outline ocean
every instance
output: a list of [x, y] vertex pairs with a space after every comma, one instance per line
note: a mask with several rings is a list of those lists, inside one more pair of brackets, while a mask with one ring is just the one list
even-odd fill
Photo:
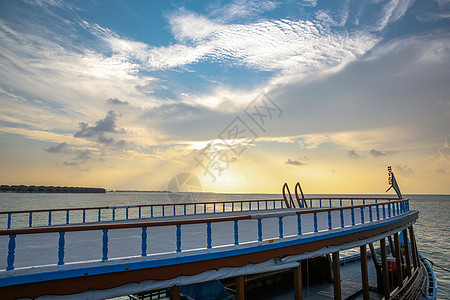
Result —
[[[419, 211], [419, 219], [414, 226], [419, 250], [423, 256], [432, 262], [437, 280], [438, 299], [450, 299], [450, 195], [404, 195], [410, 199], [410, 209]], [[34, 194], [0, 193], [0, 211], [17, 210], [47, 209], [106, 206], [172, 203], [167, 193], [140, 192], [109, 192], [105, 194]], [[200, 202], [209, 201], [273, 199], [281, 199], [281, 195], [273, 194], [236, 194], [202, 193], [196, 195], [195, 199]], [[306, 197], [386, 197], [386, 194], [382, 195], [330, 195], [306, 195]], [[7, 253], [7, 248], [0, 252]], [[3, 259], [6, 259], [6, 253]]]

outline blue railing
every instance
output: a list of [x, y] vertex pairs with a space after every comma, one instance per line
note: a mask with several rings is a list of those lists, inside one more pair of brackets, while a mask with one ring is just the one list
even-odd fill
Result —
[[[57, 234], [55, 242], [57, 256], [53, 262], [39, 262], [46, 264], [65, 265], [67, 233], [101, 231], [101, 240], [98, 260], [105, 261], [109, 260], [109, 250], [111, 246], [109, 238], [111, 232], [118, 234], [120, 229], [140, 230], [139, 236], [141, 241], [136, 245], [125, 245], [129, 248], [135, 248], [136, 256], [144, 257], [163, 253], [191, 251], [195, 249], [207, 249], [258, 242], [270, 242], [274, 240], [324, 232], [387, 219], [409, 212], [409, 199], [391, 200], [380, 199], [375, 203], [340, 207], [270, 211], [234, 216], [209, 217], [196, 219], [166, 220], [155, 220], [146, 222], [70, 225], [0, 230], [0, 238], [7, 238], [6, 270], [14, 270], [16, 257], [16, 239], [31, 235], [36, 237], [40, 234]], [[148, 228], [165, 229], [175, 227], [173, 249], [170, 242], [167, 248], [148, 254], [150, 249]], [[202, 239], [196, 234], [192, 234], [194, 227], [205, 223], [205, 234]], [[228, 226], [232, 225], [231, 231], [224, 227], [222, 233], [214, 235], [214, 225], [219, 223]], [[160, 241], [171, 240], [167, 235], [170, 230], [161, 232]], [[26, 256], [40, 256], [40, 253], [30, 253]], [[32, 265], [21, 265], [21, 267], [36, 267], [32, 262]], [[223, 233], [230, 234], [230, 239], [225, 238]], [[76, 262], [81, 262], [92, 259], [83, 258]], [[183, 231], [192, 235], [183, 237]], [[241, 222], [247, 222], [242, 230]], [[127, 256], [120, 256], [114, 258], [124, 258]], [[188, 246], [186, 242], [190, 243], [195, 245]], [[219, 225], [216, 230], [221, 230]], [[357, 209], [360, 213], [356, 214]], [[92, 244], [88, 247], [93, 248]]]
[[284, 202], [280, 199], [268, 199], [266, 200], [228, 201], [216, 202], [210, 202], [167, 204], [158, 204], [123, 206], [111, 206], [63, 209], [17, 211], [6, 211], [0, 212], [0, 224], [5, 224], [1, 227], [8, 229], [29, 227], [27, 228], [47, 226], [77, 224], [83, 224], [95, 222], [126, 220], [133, 220], [147, 218], [187, 215], [192, 215], [221, 212], [228, 212], [264, 210], [284, 208]]
[[[184, 215], [192, 215], [221, 212], [254, 211], [285, 208], [285, 204], [283, 199], [265, 199], [263, 200], [229, 201], [215, 202], [208, 202], [169, 204], [158, 204], [123, 206], [112, 206], [42, 210], [12, 211], [6, 211], [0, 212], [0, 226], [7, 229], [18, 228], [76, 224], [83, 224], [95, 222], [126, 220]], [[388, 201], [399, 200], [395, 198], [308, 198], [304, 199], [309, 202], [309, 208], [339, 207], [370, 204], [376, 204], [379, 200]], [[386, 211], [382, 213], [384, 219]], [[389, 215], [390, 211], [386, 212]]]

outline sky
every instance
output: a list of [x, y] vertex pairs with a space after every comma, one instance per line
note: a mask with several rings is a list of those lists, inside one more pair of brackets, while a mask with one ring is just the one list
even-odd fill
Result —
[[388, 187], [387, 166], [391, 165], [403, 193], [450, 194], [450, 0], [250, 1], [124, 1], [0, 0], [0, 184], [104, 187], [108, 189], [167, 190], [170, 183], [190, 178], [181, 189], [194, 187], [203, 191], [233, 193], [280, 193], [283, 184], [300, 182], [305, 193], [384, 193]]

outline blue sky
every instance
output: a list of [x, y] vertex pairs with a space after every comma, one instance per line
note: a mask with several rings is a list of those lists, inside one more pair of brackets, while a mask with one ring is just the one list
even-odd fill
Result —
[[386, 185], [386, 165], [392, 165], [401, 186], [409, 193], [450, 193], [450, 98], [450, 38], [450, 0], [295, 1], [76, 1], [43, 0], [39, 1], [0, 1], [0, 180], [2, 184], [16, 184], [102, 186], [109, 189], [166, 189], [171, 177], [186, 171], [199, 177], [204, 190], [219, 192], [278, 192], [284, 182], [302, 181], [307, 192], [366, 193], [383, 192]]

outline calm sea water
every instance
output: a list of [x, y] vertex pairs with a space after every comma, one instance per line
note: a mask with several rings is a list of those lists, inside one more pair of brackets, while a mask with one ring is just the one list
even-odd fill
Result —
[[[435, 264], [434, 269], [438, 282], [438, 299], [450, 299], [450, 271], [450, 245], [450, 195], [407, 195], [410, 199], [410, 209], [419, 210], [419, 219], [415, 226], [417, 241], [421, 254]], [[128, 192], [115, 192], [103, 194], [24, 194], [0, 193], [0, 211], [15, 210], [49, 209], [102, 206], [108, 206], [171, 203], [171, 200], [166, 193]], [[196, 201], [246, 200], [259, 199], [280, 199], [281, 195], [261, 194], [225, 194], [203, 193], [196, 197]], [[317, 197], [344, 197], [349, 195], [306, 195]], [[368, 197], [369, 195], [350, 195], [356, 197]], [[386, 195], [370, 195], [375, 196], [386, 197]]]

